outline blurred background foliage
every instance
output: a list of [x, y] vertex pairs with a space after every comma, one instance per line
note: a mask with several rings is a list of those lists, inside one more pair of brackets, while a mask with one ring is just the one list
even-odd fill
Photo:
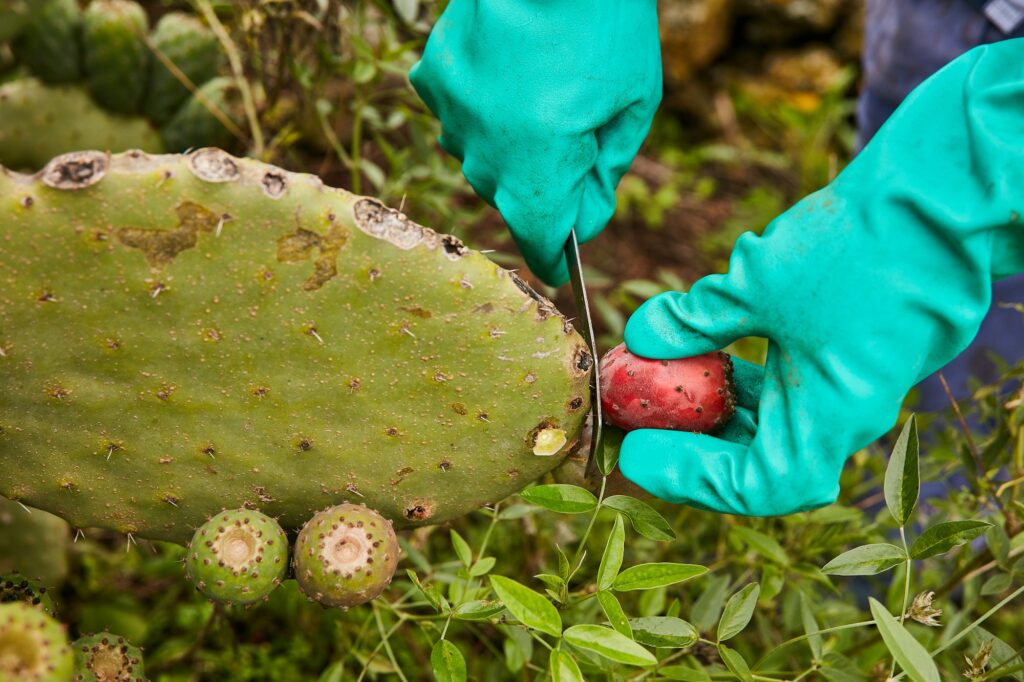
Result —
[[[624, 564], [664, 563], [705, 565], [710, 573], [692, 580], [616, 595], [629, 618], [682, 618], [692, 625], [693, 637], [645, 640], [661, 661], [656, 667], [632, 667], [568, 644], [587, 680], [886, 680], [893, 672], [890, 653], [869, 620], [869, 595], [901, 615], [910, 596], [926, 594], [907, 615], [908, 630], [939, 660], [943, 679], [1021, 679], [1024, 618], [1016, 608], [992, 608], [1018, 591], [1024, 577], [1019, 486], [1024, 480], [1024, 368], [1007, 368], [999, 385], [981, 387], [962, 407], [967, 431], [952, 412], [917, 416], [922, 442], [921, 476], [926, 495], [906, 527], [912, 536], [945, 521], [984, 519], [993, 527], [939, 555], [906, 562], [876, 576], [844, 577], [826, 574], [820, 568], [851, 546], [899, 542], [900, 532], [882, 497], [888, 440], [855, 455], [844, 470], [841, 501], [823, 510], [774, 519], [743, 519], [651, 502], [653, 516], [634, 511], [626, 525]], [[526, 494], [442, 527], [420, 529], [402, 538], [404, 557], [395, 581], [381, 599], [353, 611], [326, 610], [306, 601], [289, 581], [264, 604], [250, 609], [209, 605], [184, 581], [181, 548], [92, 529], [72, 530], [11, 503], [0, 507], [0, 573], [4, 556], [35, 556], [73, 634], [109, 629], [145, 647], [147, 671], [154, 680], [350, 681], [447, 679], [432, 656], [441, 637], [455, 644], [472, 680], [548, 680], [551, 639], [526, 630], [495, 605], [486, 574], [507, 576], [551, 598], [566, 625], [606, 622], [595, 592], [620, 510], [605, 501], [623, 481], [588, 482], [568, 471], [558, 480], [591, 486], [601, 501], [578, 515], [546, 510]], [[583, 249], [603, 348], [619, 342], [627, 316], [647, 298], [726, 268], [731, 245], [744, 230], [758, 231], [796, 199], [830, 181], [851, 157], [863, 9], [860, 0], [662, 0], [665, 98], [651, 135], [619, 190], [619, 210], [604, 234]], [[189, 10], [220, 31], [224, 75], [234, 79], [239, 96], [223, 101], [235, 150], [401, 206], [414, 220], [457, 235], [504, 266], [526, 271], [496, 212], [474, 197], [455, 163], [435, 144], [439, 126], [413, 92], [406, 77], [444, 3], [415, 0], [151, 0], [143, 2], [152, 23], [169, 10]], [[8, 48], [0, 48], [1, 82], [14, 83], [25, 75]], [[729, 350], [754, 361], [762, 358], [763, 342], [748, 340]], [[569, 312], [572, 298], [532, 281]], [[44, 537], [50, 538], [43, 549], [25, 549], [25, 536]]]

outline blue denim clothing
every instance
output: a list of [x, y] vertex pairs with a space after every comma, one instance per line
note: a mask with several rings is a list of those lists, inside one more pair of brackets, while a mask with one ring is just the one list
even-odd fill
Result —
[[[946, 63], [975, 46], [1014, 37], [1024, 37], [1024, 26], [1019, 26], [1009, 34], [1002, 33], [970, 0], [868, 0], [863, 59], [863, 84], [857, 110], [858, 124], [858, 148], [868, 141], [911, 90]], [[997, 368], [989, 356], [993, 353], [1012, 363], [1024, 359], [1024, 317], [1016, 311], [999, 307], [1000, 302], [1024, 303], [1024, 275], [1017, 275], [996, 283], [993, 289], [993, 305], [970, 347], [942, 370], [955, 396], [960, 399], [969, 395], [968, 376], [987, 382], [998, 378]], [[937, 376], [933, 375], [919, 384], [920, 400], [915, 409], [926, 411], [941, 409], [949, 404]], [[1024, 117], [1024, 101], [1020, 113]]]

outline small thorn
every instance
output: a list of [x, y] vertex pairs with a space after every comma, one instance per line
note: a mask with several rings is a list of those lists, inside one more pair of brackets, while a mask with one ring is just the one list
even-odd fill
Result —
[[73, 541], [76, 544], [79, 538], [84, 538], [84, 533], [81, 528], [77, 528], [75, 534]]
[[161, 292], [165, 290], [165, 286], [161, 283], [156, 285], [153, 289], [151, 294], [151, 298], [156, 298]]
[[406, 199], [406, 194], [403, 194], [400, 203], [398, 210], [400, 213], [403, 212]]
[[400, 329], [400, 332], [408, 335], [413, 338], [417, 338], [415, 334], [409, 330], [407, 326], [403, 325]]
[[493, 253], [497, 251], [494, 249], [487, 249], [485, 250], [480, 250], [479, 253], [486, 254]]
[[136, 544], [133, 534], [129, 532], [127, 535], [126, 553], [130, 551], [131, 544]]
[[324, 342], [321, 336], [320, 336], [315, 328], [308, 329], [308, 333], [312, 336], [321, 344], [325, 343]]
[[21, 502], [17, 500], [17, 502], [27, 513], [31, 514], [32, 512], [30, 508], [29, 508]]

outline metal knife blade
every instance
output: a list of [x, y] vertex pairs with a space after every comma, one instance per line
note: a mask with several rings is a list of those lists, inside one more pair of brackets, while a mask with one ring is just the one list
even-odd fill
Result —
[[603, 447], [602, 433], [603, 419], [601, 404], [599, 373], [599, 357], [593, 327], [588, 298], [582, 271], [582, 264], [577, 237], [572, 229], [564, 248], [577, 315], [577, 327], [589, 348], [592, 358], [592, 371], [590, 380], [591, 398], [591, 420], [592, 434], [585, 473], [588, 478], [592, 477]]

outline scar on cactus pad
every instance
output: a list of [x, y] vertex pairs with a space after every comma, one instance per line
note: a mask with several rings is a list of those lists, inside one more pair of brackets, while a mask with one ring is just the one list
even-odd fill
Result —
[[105, 632], [81, 637], [71, 645], [74, 655], [74, 673], [73, 682], [146, 682], [142, 653], [140, 649], [127, 642], [124, 638]]
[[274, 519], [257, 511], [241, 509], [220, 513], [197, 529], [189, 546], [185, 560], [188, 577], [200, 592], [212, 600], [229, 604], [250, 604], [266, 598], [281, 582], [287, 568], [288, 542], [284, 531]]
[[366, 506], [346, 503], [318, 512], [301, 530], [296, 541], [293, 560], [295, 577], [304, 594], [326, 606], [339, 606], [345, 608], [360, 605], [377, 597], [391, 581], [397, 566], [400, 550], [391, 522]]
[[67, 682], [72, 674], [73, 658], [63, 626], [41, 610], [23, 602], [0, 604], [0, 682]]
[[[184, 156], [79, 152], [57, 157], [36, 175], [0, 171], [0, 271], [6, 276], [0, 303], [0, 371], [5, 379], [0, 398], [0, 495], [58, 514], [77, 527], [99, 527], [185, 544], [199, 525], [223, 508], [257, 507], [295, 529], [325, 506], [361, 500], [401, 527], [440, 523], [514, 494], [558, 465], [577, 444], [588, 409], [591, 359], [583, 341], [551, 303], [483, 255], [371, 199], [324, 186], [321, 180], [208, 148]], [[563, 431], [567, 442], [550, 457], [534, 454], [537, 427]]]
[[736, 397], [731, 356], [719, 351], [683, 359], [661, 360], [643, 358], [633, 354], [622, 343], [606, 353], [600, 365], [602, 409], [609, 422], [626, 430], [647, 428], [709, 433], [721, 428], [735, 413]]

